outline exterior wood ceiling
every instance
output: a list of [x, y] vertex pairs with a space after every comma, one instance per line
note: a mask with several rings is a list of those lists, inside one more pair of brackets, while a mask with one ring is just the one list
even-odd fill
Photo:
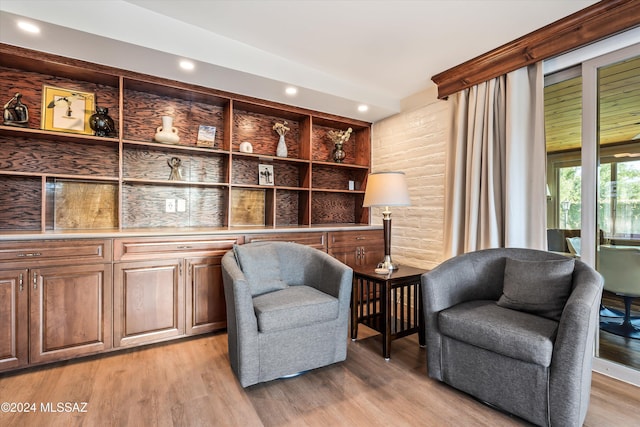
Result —
[[[601, 69], [599, 76], [599, 86], [600, 98], [599, 111], [600, 145], [628, 142], [640, 134], [640, 56]], [[547, 152], [557, 152], [578, 149], [581, 145], [581, 123], [582, 101], [581, 93], [582, 77], [577, 77], [545, 87], [545, 119]]]

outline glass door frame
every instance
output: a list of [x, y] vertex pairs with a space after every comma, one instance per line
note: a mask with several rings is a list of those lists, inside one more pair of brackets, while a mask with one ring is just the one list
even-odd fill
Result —
[[596, 253], [598, 241], [598, 194], [599, 184], [598, 180], [599, 158], [600, 157], [598, 132], [599, 124], [598, 69], [640, 55], [640, 44], [636, 44], [586, 61], [582, 63], [582, 148], [581, 152], [582, 176], [581, 197], [582, 201], [581, 220], [581, 260], [596, 268]]
[[[640, 43], [638, 43], [586, 61], [582, 63], [582, 146], [581, 153], [582, 175], [581, 197], [582, 201], [581, 220], [581, 260], [594, 268], [597, 266], [596, 261], [597, 247], [599, 243], [599, 214], [598, 205], [600, 149], [599, 145], [599, 106], [598, 69], [640, 55]], [[630, 382], [640, 386], [640, 373], [632, 368], [625, 365], [621, 365], [599, 357], [599, 327], [596, 332], [594, 354], [594, 369], [622, 379], [623, 375]]]

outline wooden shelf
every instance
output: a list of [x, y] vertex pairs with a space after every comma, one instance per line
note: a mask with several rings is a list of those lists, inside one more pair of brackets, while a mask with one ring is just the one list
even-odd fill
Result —
[[[361, 207], [370, 163], [371, 124], [365, 122], [147, 75], [0, 44], [0, 93], [21, 92], [29, 111], [29, 128], [0, 126], [0, 185], [4, 189], [0, 202], [9, 207], [14, 199], [21, 199], [17, 206], [0, 209], [0, 223], [5, 230], [58, 230], [76, 222], [90, 229], [92, 218], [82, 218], [83, 209], [87, 216], [98, 215], [94, 205], [67, 213], [56, 207], [56, 182], [68, 182], [87, 192], [95, 192], [91, 201], [115, 188], [115, 196], [109, 196], [108, 218], [95, 229], [176, 228], [227, 228], [243, 225], [314, 227], [320, 224], [369, 224], [368, 209]], [[43, 84], [95, 93], [97, 105], [108, 108], [117, 129], [114, 138], [40, 130]], [[329, 131], [353, 129], [350, 140], [345, 144], [346, 157], [343, 164], [332, 162], [333, 145], [328, 136]], [[171, 116], [180, 138], [179, 144], [164, 144], [153, 140], [164, 115]], [[273, 129], [274, 124], [285, 122], [290, 129], [285, 136], [288, 157], [275, 156], [279, 136]], [[210, 148], [196, 144], [200, 125], [216, 126], [214, 146]], [[274, 186], [259, 185], [259, 165], [273, 165]], [[166, 213], [166, 199], [184, 200], [184, 212]], [[180, 159], [182, 180], [169, 180], [173, 157]], [[256, 197], [260, 199], [261, 213], [245, 214]], [[249, 140], [254, 153], [240, 153], [239, 144]]]

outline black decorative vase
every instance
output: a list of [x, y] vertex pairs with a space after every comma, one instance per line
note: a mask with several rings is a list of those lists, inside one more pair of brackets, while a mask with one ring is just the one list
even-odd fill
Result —
[[96, 107], [96, 112], [90, 116], [89, 123], [90, 126], [96, 136], [103, 136], [101, 137], [112, 136], [115, 132], [115, 126], [114, 122], [112, 118], [108, 116], [108, 108], [102, 107]]

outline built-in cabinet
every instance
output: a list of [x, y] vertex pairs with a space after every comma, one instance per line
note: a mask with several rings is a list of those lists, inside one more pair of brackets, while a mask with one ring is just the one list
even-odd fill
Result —
[[0, 242], [0, 335], [5, 338], [0, 344], [0, 370], [11, 369], [33, 363], [40, 363], [76, 357], [106, 351], [112, 347], [112, 289], [113, 285], [111, 259], [112, 253], [111, 240], [61, 240], [26, 242]]
[[0, 371], [4, 371], [123, 348], [136, 346], [226, 329], [226, 314], [221, 269], [221, 257], [236, 244], [264, 241], [290, 241], [308, 245], [329, 253], [351, 266], [382, 260], [383, 236], [381, 229], [351, 231], [267, 232], [238, 235], [127, 237], [96, 239], [54, 239], [23, 241], [0, 241], [0, 338]]
[[[225, 329], [226, 318], [220, 259], [235, 244], [268, 240], [295, 241], [328, 252], [351, 266], [382, 258], [382, 230], [369, 230], [369, 209], [362, 206], [370, 162], [371, 123], [188, 84], [0, 44], [0, 95], [8, 99], [18, 92], [30, 115], [25, 127], [0, 124], [0, 371], [2, 371]], [[71, 120], [88, 122], [96, 107], [107, 108], [114, 125], [106, 136], [97, 136], [90, 130], [72, 130]], [[352, 128], [352, 134], [343, 147], [345, 154], [341, 163], [334, 160], [332, 134]], [[179, 140], [159, 142], [155, 137], [164, 116], [170, 116]], [[286, 126], [287, 156], [277, 155], [279, 135], [274, 129], [276, 122]], [[59, 118], [50, 101], [69, 106]], [[91, 108], [71, 110], [71, 103], [80, 99]], [[203, 142], [202, 127], [208, 127], [210, 140]], [[334, 234], [334, 230], [358, 229]]]
[[226, 315], [220, 262], [223, 255], [237, 243], [242, 243], [241, 236], [203, 237], [170, 237], [130, 238], [114, 239], [114, 347], [133, 346], [188, 335], [224, 329], [226, 325]]
[[364, 230], [360, 231], [333, 231], [328, 233], [328, 253], [344, 263], [351, 266], [355, 266], [375, 264], [383, 260], [384, 256], [384, 238], [381, 230]]

